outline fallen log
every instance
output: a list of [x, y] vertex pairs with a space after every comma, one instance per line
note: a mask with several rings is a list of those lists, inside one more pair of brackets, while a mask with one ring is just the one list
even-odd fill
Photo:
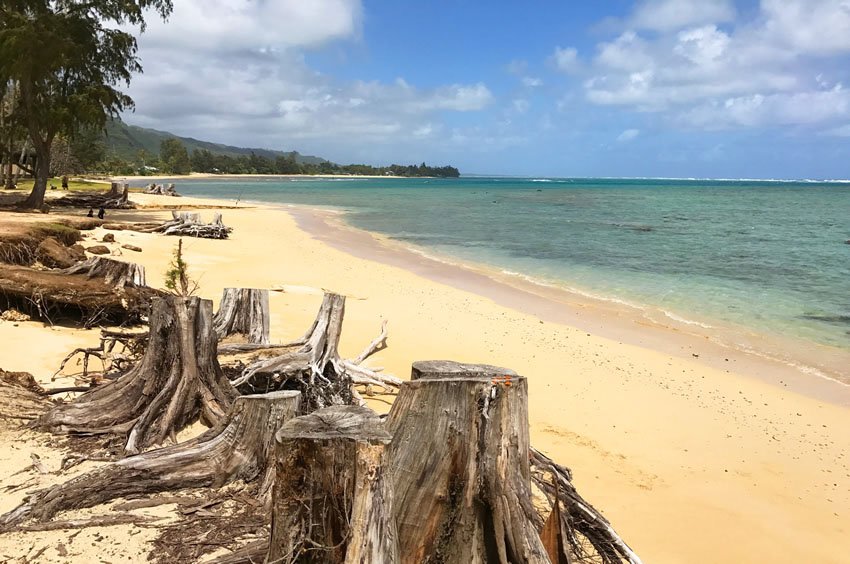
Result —
[[73, 192], [60, 198], [50, 201], [51, 205], [69, 207], [90, 208], [121, 209], [134, 209], [136, 205], [129, 201], [129, 184], [124, 184], [122, 189], [120, 184], [112, 181], [110, 190], [104, 193], [85, 191]]
[[31, 374], [22, 372], [10, 372], [0, 369], [0, 420], [11, 420], [21, 422], [32, 420], [38, 417], [54, 404], [45, 397], [45, 392], [34, 379]]
[[101, 278], [108, 284], [118, 288], [146, 286], [145, 271], [144, 267], [135, 263], [120, 261], [100, 256], [94, 256], [63, 271], [67, 275], [82, 274], [90, 278]]
[[120, 289], [102, 279], [58, 271], [37, 270], [25, 267], [0, 264], [0, 309], [14, 308], [49, 322], [67, 319], [79, 320], [86, 327], [103, 322], [117, 325], [136, 322], [148, 314], [151, 300], [161, 292], [145, 287], [127, 286]]
[[240, 288], [224, 288], [218, 311], [215, 315], [213, 323], [218, 338], [223, 339], [228, 336], [236, 334], [243, 335], [249, 343], [254, 343], [264, 345], [269, 343], [269, 330], [270, 318], [268, 290]]
[[298, 392], [276, 392], [263, 395], [242, 396], [236, 399], [226, 418], [200, 436], [185, 442], [122, 459], [99, 467], [61, 484], [36, 492], [28, 497], [20, 506], [0, 517], [0, 531], [12, 530], [27, 520], [47, 521], [62, 511], [91, 507], [121, 497], [190, 488], [212, 487], [217, 488], [234, 481], [262, 481], [268, 491], [271, 485], [271, 467], [266, 463], [271, 460], [275, 433], [288, 420], [296, 415], [300, 398]]
[[221, 421], [237, 393], [223, 374], [216, 355], [216, 337], [212, 327], [212, 301], [172, 295], [154, 300], [150, 320], [150, 332], [148, 344], [142, 359], [126, 373], [114, 380], [53, 409], [38, 420], [36, 426], [57, 433], [92, 434], [112, 434], [125, 437], [124, 454], [135, 454], [149, 447], [173, 440], [178, 432], [198, 419], [209, 426]]
[[266, 562], [293, 564], [300, 562], [329, 563], [396, 562], [398, 558], [391, 492], [383, 470], [383, 454], [390, 437], [377, 415], [367, 408], [352, 406], [334, 406], [288, 421], [277, 434], [277, 455], [269, 547]]
[[527, 381], [510, 370], [484, 365], [468, 365], [445, 361], [414, 362], [411, 381], [403, 386], [389, 414], [387, 427], [393, 437], [387, 453], [388, 473], [394, 497], [394, 513], [398, 528], [400, 563], [442, 562], [449, 563], [486, 562], [513, 563], [548, 563], [549, 559], [539, 535], [542, 522], [532, 506], [528, 448]]

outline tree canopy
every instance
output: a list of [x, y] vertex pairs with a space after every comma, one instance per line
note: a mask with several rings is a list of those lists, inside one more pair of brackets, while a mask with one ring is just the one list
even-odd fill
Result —
[[133, 74], [142, 71], [138, 58], [136, 38], [129, 32], [108, 26], [128, 24], [144, 29], [144, 10], [149, 8], [166, 18], [172, 10], [172, 0], [89, 0], [83, 3], [76, 0], [0, 0], [0, 82], [16, 84], [21, 95], [15, 113], [25, 128], [34, 146], [37, 157], [35, 186], [25, 205], [29, 207], [42, 207], [49, 173], [51, 147], [58, 134], [72, 138], [80, 129], [88, 127], [102, 128], [108, 118], [133, 105], [132, 100], [117, 88], [121, 83], [128, 85]]

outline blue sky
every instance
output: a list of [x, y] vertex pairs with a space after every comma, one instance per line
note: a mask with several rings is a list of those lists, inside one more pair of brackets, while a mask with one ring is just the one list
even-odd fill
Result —
[[567, 176], [653, 176], [751, 178], [848, 178], [850, 169], [850, 0], [690, 0], [485, 2], [468, 0], [403, 1], [313, 0], [178, 0], [169, 22], [152, 21], [139, 43], [145, 73], [135, 78], [129, 90], [137, 109], [124, 117], [128, 122], [224, 143], [292, 150], [323, 156], [337, 162], [454, 164], [467, 173]]

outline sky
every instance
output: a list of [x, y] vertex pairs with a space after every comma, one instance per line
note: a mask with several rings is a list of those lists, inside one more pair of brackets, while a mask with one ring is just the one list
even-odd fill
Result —
[[342, 163], [455, 165], [464, 173], [542, 176], [769, 178], [849, 178], [850, 166], [850, 0], [536, 0], [523, 2], [503, 0], [176, 0], [173, 15], [164, 23], [152, 14], [138, 44], [143, 71], [126, 90], [136, 102], [135, 112], [123, 115], [126, 122], [225, 144], [299, 151]]

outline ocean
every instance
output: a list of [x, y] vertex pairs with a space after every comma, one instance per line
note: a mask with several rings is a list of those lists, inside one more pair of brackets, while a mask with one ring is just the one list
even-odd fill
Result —
[[678, 322], [705, 327], [729, 325], [755, 332], [850, 350], [850, 200], [850, 182], [779, 181], [464, 177], [459, 179], [305, 178], [294, 179], [178, 180], [178, 191], [186, 195], [327, 207], [344, 211], [346, 221], [352, 226], [385, 235], [434, 256], [485, 264], [524, 280], [565, 289], [637, 308], [651, 307]]

